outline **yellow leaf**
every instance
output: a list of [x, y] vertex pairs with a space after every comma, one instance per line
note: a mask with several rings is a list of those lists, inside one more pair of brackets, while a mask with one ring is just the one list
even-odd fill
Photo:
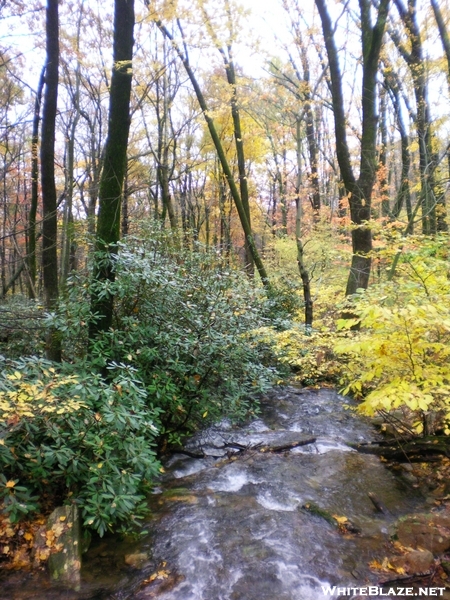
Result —
[[205, 411], [202, 416], [204, 418], [206, 418], [208, 414], [208, 411]]
[[39, 560], [44, 561], [48, 559], [50, 554], [50, 548], [47, 548], [40, 550], [38, 556]]
[[169, 577], [170, 573], [170, 571], [164, 570], [160, 570], [159, 572], [158, 570], [157, 577], [155, 578], [160, 579], [166, 579]]
[[30, 533], [28, 532], [24, 534], [24, 539], [28, 541], [31, 541], [33, 539], [33, 535]]
[[342, 516], [332, 515], [332, 516], [339, 524], [343, 524], [348, 522], [348, 518], [344, 516]]

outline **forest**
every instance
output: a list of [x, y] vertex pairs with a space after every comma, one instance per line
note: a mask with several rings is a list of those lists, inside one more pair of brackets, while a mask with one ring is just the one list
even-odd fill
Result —
[[280, 0], [269, 5], [265, 23], [251, 4], [237, 0], [30, 0], [0, 0], [0, 535], [4, 558], [20, 567], [25, 564], [23, 545], [4, 541], [22, 527], [64, 503], [78, 505], [83, 526], [100, 535], [134, 530], [148, 514], [147, 496], [164, 470], [161, 457], [182, 447], [187, 436], [225, 418], [239, 424], [259, 414], [261, 396], [288, 381], [306, 387], [332, 386], [358, 401], [357, 412], [381, 420], [409, 440], [436, 438], [447, 457], [446, 436], [450, 434], [450, 288], [448, 214], [450, 171], [450, 5], [447, 0], [308, 0]]

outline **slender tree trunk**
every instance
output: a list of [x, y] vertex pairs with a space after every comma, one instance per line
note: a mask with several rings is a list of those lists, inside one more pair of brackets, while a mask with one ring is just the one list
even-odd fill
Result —
[[367, 289], [370, 275], [372, 242], [371, 232], [367, 224], [370, 218], [372, 192], [376, 176], [376, 147], [377, 127], [376, 104], [376, 79], [378, 64], [387, 17], [389, 0], [380, 0], [375, 26], [370, 25], [371, 5], [370, 0], [360, 0], [361, 28], [363, 61], [362, 90], [362, 129], [360, 159], [360, 174], [357, 181], [354, 176], [347, 137], [341, 72], [339, 64], [338, 54], [334, 38], [334, 29], [326, 7], [325, 0], [315, 0], [320, 15], [329, 63], [336, 141], [336, 152], [342, 177], [349, 199], [351, 219], [355, 226], [352, 230], [352, 262], [346, 289], [346, 295], [354, 294], [358, 288]]
[[[177, 222], [176, 215], [170, 191], [170, 178], [169, 153], [170, 145], [168, 132], [170, 117], [170, 103], [167, 73], [167, 67], [157, 83], [157, 105], [158, 137], [157, 160], [157, 177], [161, 200], [163, 205], [162, 218], [163, 224], [167, 214], [169, 221], [172, 230], [177, 230]], [[164, 49], [163, 64], [167, 66], [168, 62], [166, 44], [164, 42]]]
[[35, 291], [36, 285], [37, 262], [36, 257], [36, 221], [39, 195], [38, 191], [39, 167], [38, 154], [39, 134], [40, 114], [42, 95], [45, 79], [45, 73], [46, 65], [42, 69], [36, 93], [34, 108], [31, 147], [32, 164], [31, 165], [31, 195], [30, 208], [28, 216], [28, 229], [27, 236], [28, 240], [27, 251], [27, 256], [29, 280], [28, 291], [29, 298], [33, 299], [37, 296]]
[[421, 190], [420, 201], [422, 209], [422, 233], [427, 234], [432, 234], [439, 230], [446, 230], [445, 210], [436, 210], [437, 202], [435, 194], [435, 185], [434, 174], [437, 163], [432, 141], [432, 128], [430, 108], [428, 98], [428, 86], [425, 61], [423, 55], [423, 47], [420, 29], [417, 20], [417, 0], [408, 0], [407, 6], [403, 5], [403, 0], [393, 0], [405, 27], [410, 45], [410, 49], [404, 44], [396, 31], [390, 31], [391, 37], [408, 66], [410, 70], [414, 86], [414, 92], [416, 103], [416, 125], [419, 148], [419, 167], [421, 183]]
[[282, 170], [278, 170], [278, 195], [281, 212], [281, 227], [280, 232], [282, 236], [287, 236], [288, 230], [287, 231], [288, 215], [287, 188], [287, 153], [285, 147], [282, 154]]
[[387, 155], [387, 142], [388, 138], [387, 133], [386, 110], [386, 92], [383, 87], [380, 92], [380, 123], [381, 143], [379, 155], [379, 182], [381, 201], [381, 217], [388, 217], [390, 214], [390, 208], [389, 189], [388, 178]]
[[[96, 248], [99, 258], [94, 267], [94, 280], [99, 282], [114, 281], [114, 260], [113, 255], [117, 250], [117, 243], [120, 237], [122, 187], [126, 171], [127, 150], [130, 121], [129, 111], [132, 80], [132, 64], [134, 19], [134, 0], [115, 0], [114, 12], [113, 68], [111, 80], [108, 131], [104, 155], [104, 161], [99, 190], [99, 211], [97, 223], [97, 237]], [[90, 336], [91, 340], [99, 332], [108, 330], [112, 324], [113, 310], [113, 293], [102, 297], [99, 290], [91, 297], [91, 309], [100, 317], [90, 322]]]
[[311, 203], [315, 220], [318, 219], [321, 206], [321, 201], [318, 166], [318, 146], [316, 136], [314, 113], [312, 106], [312, 98], [310, 84], [310, 76], [309, 63], [305, 45], [301, 39], [301, 56], [304, 80], [306, 85], [304, 94], [305, 98], [304, 106], [306, 133], [308, 145], [310, 164], [310, 171], [309, 178], [312, 191], [312, 196]]
[[74, 265], [76, 252], [74, 233], [73, 204], [73, 199], [75, 183], [75, 141], [78, 124], [81, 116], [80, 109], [81, 64], [79, 59], [81, 27], [84, 11], [84, 6], [81, 2], [79, 15], [77, 23], [76, 46], [76, 50], [77, 62], [75, 72], [75, 89], [71, 90], [74, 111], [73, 120], [68, 126], [66, 182], [66, 195], [64, 229], [64, 243], [62, 244], [61, 273], [60, 279], [61, 285], [65, 285], [68, 276]]
[[302, 211], [301, 194], [300, 196], [302, 174], [301, 173], [301, 148], [300, 125], [300, 119], [296, 120], [296, 145], [297, 167], [296, 198], [296, 225], [295, 230], [296, 236], [297, 258], [297, 263], [302, 283], [304, 300], [305, 328], [311, 329], [313, 321], [313, 302], [311, 292], [311, 283], [309, 273], [305, 265], [304, 256], [304, 248], [302, 240], [301, 223], [302, 225]]
[[[450, 92], [450, 42], [449, 25], [446, 26], [440, 9], [437, 0], [430, 0], [434, 13], [447, 62], [447, 73], [449, 89]], [[446, 220], [446, 212], [445, 193], [440, 193], [438, 200], [438, 204], [437, 225], [438, 231], [448, 231], [448, 226]], [[449, 173], [450, 171], [450, 150], [448, 155]]]
[[[42, 239], [43, 283], [46, 309], [50, 311], [54, 310], [58, 299], [58, 270], [57, 247], [57, 198], [55, 180], [55, 125], [57, 110], [59, 58], [59, 27], [58, 0], [47, 0], [46, 17], [46, 51], [47, 55], [45, 79], [45, 89], [43, 107], [41, 142], [41, 171], [43, 214]], [[48, 335], [46, 343], [46, 352], [49, 359], [57, 361], [61, 361], [61, 345], [56, 330], [51, 330]]]
[[239, 192], [235, 182], [224, 150], [222, 144], [201, 89], [189, 62], [187, 52], [183, 52], [176, 42], [173, 37], [161, 21], [155, 20], [156, 24], [161, 31], [171, 42], [187, 73], [193, 87], [212, 139], [223, 171], [239, 216], [246, 240], [251, 250], [253, 259], [263, 284], [267, 289], [271, 286], [265, 268], [255, 244], [253, 236]]
[[[244, 143], [239, 110], [237, 92], [237, 86], [235, 70], [232, 54], [231, 44], [228, 48], [228, 57], [222, 49], [221, 51], [224, 61], [227, 78], [228, 83], [231, 89], [231, 97], [230, 102], [237, 159], [238, 167], [240, 195], [248, 224], [251, 230], [251, 218], [247, 175], [245, 161]], [[245, 267], [248, 274], [253, 276], [254, 272], [254, 262], [249, 242], [246, 236], [245, 243]]]
[[[400, 101], [400, 92], [399, 83], [393, 73], [392, 67], [388, 63], [384, 72], [385, 84], [390, 94], [401, 139], [401, 166], [400, 183], [392, 213], [394, 219], [398, 219], [405, 203], [408, 222], [408, 229], [407, 233], [413, 234], [414, 223], [412, 216], [411, 195], [409, 183], [409, 177], [411, 162], [410, 149], [409, 151], [410, 141], [404, 121]], [[384, 59], [385, 64], [387, 59]]]

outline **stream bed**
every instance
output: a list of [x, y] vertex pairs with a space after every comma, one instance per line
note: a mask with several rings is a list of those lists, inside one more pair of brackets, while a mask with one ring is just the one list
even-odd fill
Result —
[[[322, 586], [353, 587], [379, 583], [380, 576], [370, 571], [368, 562], [387, 556], [386, 546], [395, 519], [417, 508], [421, 498], [408, 484], [388, 471], [376, 456], [354, 452], [345, 443], [375, 440], [377, 433], [368, 422], [342, 406], [346, 401], [332, 389], [306, 390], [290, 387], [270, 393], [262, 403], [259, 417], [246, 426], [236, 429], [225, 421], [193, 438], [186, 447], [193, 453], [203, 449], [207, 457], [199, 459], [180, 454], [173, 456], [165, 466], [166, 472], [151, 498], [152, 518], [143, 526], [148, 532], [137, 542], [109, 537], [94, 543], [84, 558], [81, 590], [77, 592], [54, 587], [43, 574], [26, 575], [17, 572], [1, 582], [0, 597], [10, 600], [88, 600], [144, 600], [148, 598], [167, 600], [318, 600], [327, 597]], [[322, 518], [302, 509], [309, 501], [334, 515], [345, 516], [361, 529], [361, 535], [342, 534]], [[315, 442], [282, 453], [262, 452], [263, 447], [301, 440], [315, 436]], [[368, 496], [369, 491], [387, 508], [386, 514], [377, 513]], [[248, 445], [252, 449], [233, 455], [233, 449]]]

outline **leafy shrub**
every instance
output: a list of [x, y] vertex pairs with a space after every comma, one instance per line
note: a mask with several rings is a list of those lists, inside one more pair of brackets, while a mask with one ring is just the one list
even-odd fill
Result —
[[8, 296], [8, 297], [0, 302], [0, 353], [7, 356], [12, 359], [27, 355], [38, 354], [43, 351], [45, 344], [45, 320], [43, 308], [37, 301], [30, 300], [20, 295]]
[[0, 464], [3, 476], [0, 482], [0, 493], [4, 506], [13, 521], [37, 508], [36, 498], [45, 494], [69, 499], [79, 505], [86, 526], [93, 528], [102, 536], [106, 530], [141, 519], [146, 512], [145, 491], [158, 472], [159, 464], [152, 448], [158, 431], [155, 423], [158, 419], [158, 411], [147, 402], [146, 394], [133, 369], [110, 364], [111, 378], [107, 383], [98, 375], [87, 372], [72, 374], [69, 365], [65, 365], [66, 372], [58, 373], [53, 364], [47, 361], [30, 358], [17, 361], [3, 361], [0, 398]]
[[274, 328], [281, 331], [287, 329], [291, 326], [293, 318], [303, 310], [304, 302], [302, 298], [302, 288], [301, 281], [295, 281], [280, 278], [273, 283], [267, 293], [267, 299], [264, 305], [264, 315]]
[[261, 342], [267, 344], [281, 365], [293, 371], [295, 380], [304, 385], [315, 385], [325, 382], [337, 382], [341, 373], [341, 361], [333, 350], [337, 337], [344, 335], [336, 331], [335, 322], [336, 310], [339, 310], [344, 298], [342, 291], [339, 287], [330, 286], [320, 290], [320, 295], [315, 298], [314, 305], [314, 318], [313, 327], [306, 329], [304, 325], [304, 312], [302, 308], [295, 313], [285, 328], [280, 328], [276, 321], [274, 326], [265, 326], [256, 332]]
[[[92, 347], [90, 358], [98, 369], [103, 369], [112, 362], [128, 365], [136, 370], [147, 394], [147, 403], [160, 409], [161, 433], [173, 439], [181, 432], [194, 428], [207, 419], [214, 420], [224, 415], [239, 420], [257, 409], [257, 396], [269, 386], [275, 370], [260, 363], [267, 349], [260, 347], [251, 331], [265, 322], [262, 317], [263, 303], [261, 291], [242, 273], [227, 269], [214, 252], [179, 250], [173, 254], [160, 246], [158, 241], [135, 240], [122, 246], [116, 260], [116, 281], [103, 287], [104, 293], [115, 293], [115, 317], [112, 329], [98, 337]], [[83, 288], [78, 281], [72, 290], [76, 292]], [[77, 302], [77, 292], [71, 302]]]
[[294, 379], [304, 385], [316, 385], [322, 382], [331, 382], [337, 380], [341, 372], [341, 365], [332, 349], [337, 334], [332, 330], [317, 330], [305, 331], [305, 326], [293, 322], [289, 328], [284, 331], [278, 331], [269, 327], [258, 330], [261, 340], [268, 344], [280, 363], [289, 367], [295, 374]]
[[[427, 422], [432, 413], [440, 412], [447, 422], [446, 433], [450, 433], [450, 282], [448, 278], [448, 264], [441, 245], [435, 240], [425, 242], [412, 238], [404, 250], [395, 281], [383, 283], [359, 294], [354, 309], [360, 323], [361, 331], [350, 336], [336, 345], [335, 350], [344, 357], [343, 365], [344, 369], [343, 378], [344, 392], [365, 399], [360, 406], [361, 412], [371, 415], [380, 410], [387, 411], [404, 408], [416, 415], [416, 428], [418, 432], [426, 431]], [[353, 322], [341, 321], [340, 326], [347, 329]]]

